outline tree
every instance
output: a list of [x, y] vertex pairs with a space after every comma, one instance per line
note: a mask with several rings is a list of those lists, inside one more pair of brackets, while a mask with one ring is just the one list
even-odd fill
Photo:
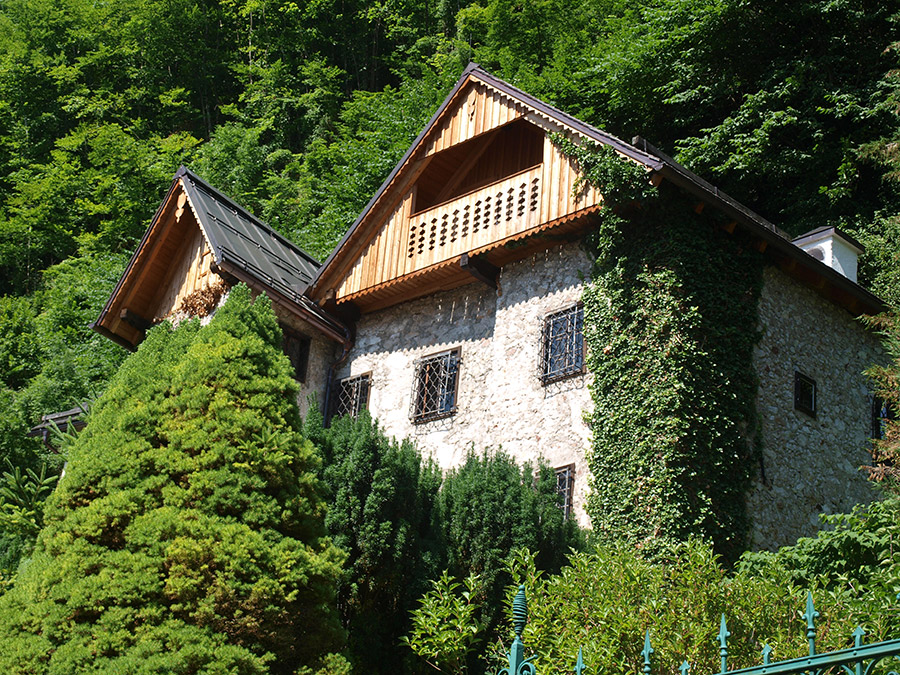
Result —
[[[334, 420], [326, 430], [314, 406], [304, 423], [304, 431], [322, 450], [324, 460], [323, 479], [329, 490], [329, 507], [326, 523], [329, 533], [348, 554], [338, 593], [338, 606], [344, 626], [348, 629], [350, 654], [359, 667], [380, 672], [397, 672], [405, 656], [399, 641], [409, 628], [409, 612], [443, 562], [432, 528], [434, 506], [442, 476], [434, 461], [424, 459], [409, 440], [398, 442], [385, 436], [365, 410], [358, 418], [346, 416]], [[377, 663], [372, 662], [372, 653], [379, 653]]]
[[454, 578], [463, 579], [475, 573], [480, 579], [478, 603], [482, 609], [478, 619], [492, 635], [499, 622], [499, 612], [506, 586], [510, 581], [506, 561], [516, 549], [528, 548], [534, 552], [539, 569], [556, 572], [563, 566], [570, 548], [581, 548], [580, 533], [573, 520], [565, 520], [559, 505], [553, 468], [543, 464], [535, 468], [529, 464], [519, 465], [515, 459], [501, 450], [481, 453], [469, 452], [463, 464], [447, 473], [439, 496], [437, 517], [445, 545], [449, 572]]
[[310, 665], [340, 642], [341, 634], [332, 606], [342, 555], [324, 536], [322, 490], [316, 475], [319, 461], [312, 444], [302, 438], [289, 364], [279, 349], [281, 330], [266, 298], [252, 302], [248, 288], [238, 285], [207, 328], [191, 322], [174, 331], [166, 325], [150, 332], [136, 354], [125, 362], [89, 415], [88, 425], [73, 444], [66, 474], [50, 499], [33, 558], [19, 570], [14, 587], [0, 599], [0, 665], [10, 672], [67, 673], [87, 671], [194, 673], [292, 673], [301, 665]]

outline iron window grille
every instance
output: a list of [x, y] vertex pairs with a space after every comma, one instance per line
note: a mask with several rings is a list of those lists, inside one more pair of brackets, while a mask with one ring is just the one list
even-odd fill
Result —
[[555, 469], [556, 481], [556, 487], [558, 498], [557, 504], [562, 511], [565, 519], [569, 519], [573, 506], [573, 494], [575, 474], [575, 465], [571, 464], [566, 466]]
[[460, 349], [454, 349], [421, 359], [416, 362], [414, 388], [412, 399], [411, 420], [415, 423], [422, 423], [450, 416], [457, 412], [456, 397], [460, 360]]
[[882, 398], [875, 396], [872, 402], [871, 435], [871, 439], [882, 440], [885, 438], [886, 426], [886, 422], [891, 421], [895, 421], [895, 417], [892, 407]]
[[295, 380], [301, 383], [305, 383], [306, 381], [310, 347], [310, 339], [282, 326], [283, 333], [282, 348], [283, 352], [287, 355], [293, 368], [293, 376]]
[[548, 315], [544, 318], [542, 341], [541, 370], [541, 380], [544, 385], [584, 372], [585, 358], [583, 332], [583, 306], [579, 304]]
[[794, 408], [813, 417], [817, 416], [817, 389], [815, 380], [795, 370], [794, 389]]
[[337, 382], [332, 394], [332, 403], [329, 418], [346, 415], [357, 417], [362, 410], [368, 409], [368, 405], [371, 380], [371, 373], [360, 375], [343, 379]]

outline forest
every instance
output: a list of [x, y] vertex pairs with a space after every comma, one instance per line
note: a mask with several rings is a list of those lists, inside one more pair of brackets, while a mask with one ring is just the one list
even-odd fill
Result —
[[[840, 227], [865, 245], [859, 281], [894, 307], [900, 302], [900, 3], [895, 0], [636, 0], [383, 0], [365, 3], [348, 0], [3, 0], [0, 4], [0, 445], [0, 594], [13, 587], [17, 567], [31, 555], [46, 503], [66, 458], [25, 434], [43, 414], [83, 405], [114, 389], [127, 352], [89, 330], [180, 165], [187, 166], [319, 259], [325, 258], [430, 117], [464, 68], [473, 61], [514, 85], [626, 141], [638, 134], [793, 236], [827, 224]], [[593, 547], [563, 524], [522, 527], [508, 545], [530, 547], [507, 563], [475, 533], [470, 543], [454, 539], [454, 495], [412, 449], [381, 438], [372, 422], [334, 432], [279, 412], [295, 435], [283, 443], [315, 445], [332, 474], [302, 453], [285, 461], [297, 476], [319, 470], [322, 486], [302, 488], [311, 510], [323, 519], [318, 529], [283, 504], [301, 497], [281, 492], [257, 510], [285, 509], [284, 523], [258, 516], [286, 556], [296, 540], [312, 542], [307, 562], [320, 572], [315, 592], [302, 600], [325, 614], [318, 651], [305, 652], [263, 627], [197, 620], [208, 608], [191, 589], [201, 582], [184, 574], [178, 602], [200, 608], [178, 614], [198, 634], [179, 633], [151, 611], [127, 621], [160, 623], [147, 643], [186, 645], [202, 633], [209, 642], [183, 658], [201, 665], [177, 671], [166, 661], [139, 671], [140, 651], [106, 667], [126, 672], [340, 672], [360, 668], [367, 654], [384, 652], [384, 668], [482, 669], [496, 649], [506, 582], [521, 578], [550, 605], [579, 588], [621, 639], [665, 597], [690, 605], [693, 588], [712, 589], [681, 641], [660, 648], [676, 665], [677, 652], [715, 660], [714, 652], [693, 629], [739, 596], [748, 615], [748, 636], [767, 630], [788, 634], [753, 602], [773, 596], [788, 614], [799, 583], [821, 588], [836, 626], [864, 614], [863, 591], [871, 589], [881, 606], [875, 634], [897, 633], [897, 557], [888, 543], [896, 533], [896, 500], [868, 512], [835, 517], [835, 530], [774, 555], [749, 556], [726, 570], [701, 541], [663, 555], [665, 570], [629, 551]], [[383, 512], [377, 520], [416, 534], [395, 560], [377, 549], [373, 526], [323, 507], [352, 473], [341, 452], [368, 452], [417, 485], [415, 524]], [[506, 466], [475, 454], [457, 489], [479, 481], [521, 487], [530, 468]], [[578, 638], [577, 631], [553, 631], [557, 617], [535, 626], [531, 637], [545, 659], [561, 667]], [[588, 570], [597, 565], [616, 567], [623, 601], [639, 608], [632, 616], [617, 615]], [[37, 541], [42, 556], [62, 555], [70, 533], [60, 516], [70, 495], [54, 497], [55, 526]], [[617, 672], [635, 671], [639, 647], [614, 654], [597, 641], [592, 653]], [[197, 336], [156, 340], [177, 375], [182, 354], [207, 340]], [[0, 596], [0, 626], [11, 632], [22, 589]], [[512, 520], [547, 524], [547, 503], [537, 496]], [[57, 672], [79, 672], [84, 656], [73, 646]], [[12, 672], [29, 672], [29, 644], [7, 663]], [[245, 307], [233, 311], [234, 325], [266, 323]], [[895, 400], [896, 378], [890, 370], [880, 373], [886, 399]], [[130, 393], [121, 391], [96, 414], [112, 415]], [[555, 575], [569, 546], [580, 549], [563, 577]], [[172, 537], [213, 536], [202, 518], [195, 532], [173, 530]], [[29, 584], [51, 583], [52, 573], [35, 564]], [[417, 580], [407, 586], [386, 572], [394, 565]], [[377, 581], [366, 587], [348, 582], [348, 569]], [[234, 616], [255, 611], [239, 597], [230, 607]], [[392, 614], [397, 619], [373, 631], [374, 617]], [[88, 441], [60, 440], [74, 454]], [[187, 567], [197, 552], [184, 549], [179, 563]], [[896, 334], [896, 321], [883, 318], [879, 327]], [[250, 483], [274, 469], [260, 465]], [[86, 466], [82, 489], [97, 466]], [[153, 491], [142, 474], [138, 489]], [[485, 558], [471, 565], [473, 549]]]

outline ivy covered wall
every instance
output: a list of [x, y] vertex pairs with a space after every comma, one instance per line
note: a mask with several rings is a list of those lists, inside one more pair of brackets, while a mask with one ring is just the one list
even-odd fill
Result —
[[756, 248], [710, 209], [706, 211], [668, 183], [652, 189], [643, 168], [623, 160], [611, 150], [587, 149], [559, 140], [564, 150], [577, 157], [586, 179], [603, 190], [607, 205], [586, 244], [596, 260], [583, 296], [594, 408], [590, 418], [593, 435], [588, 461], [593, 476], [587, 507], [595, 530], [604, 538], [625, 540], [643, 548], [656, 548], [665, 542], [699, 536], [712, 540], [720, 553], [732, 558], [744, 548], [749, 529], [746, 500], [758, 462], [759, 438], [755, 403], [757, 384], [752, 352], [758, 339], [757, 312], [764, 262]]

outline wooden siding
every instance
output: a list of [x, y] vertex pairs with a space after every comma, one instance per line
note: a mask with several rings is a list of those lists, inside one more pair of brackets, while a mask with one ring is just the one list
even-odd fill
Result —
[[440, 124], [432, 133], [425, 149], [425, 155], [431, 155], [504, 125], [524, 115], [526, 111], [524, 107], [503, 94], [476, 81], [471, 87], [460, 105], [448, 116]]
[[[188, 295], [207, 288], [221, 281], [220, 277], [211, 270], [213, 256], [210, 247], [195, 221], [186, 234], [179, 250], [176, 254], [176, 261], [169, 267], [167, 278], [161, 287], [161, 292], [153, 312], [153, 321], [155, 322], [168, 318], [181, 307], [182, 302]], [[189, 221], [194, 219], [188, 216]]]
[[598, 204], [601, 199], [599, 191], [588, 187], [575, 197], [572, 190], [579, 175], [570, 161], [544, 135], [542, 163], [417, 213], [413, 213], [416, 186], [409, 190], [344, 277], [336, 290], [337, 301], [398, 278], [413, 274], [476, 250], [485, 251], [516, 235], [540, 231], [542, 226]]

